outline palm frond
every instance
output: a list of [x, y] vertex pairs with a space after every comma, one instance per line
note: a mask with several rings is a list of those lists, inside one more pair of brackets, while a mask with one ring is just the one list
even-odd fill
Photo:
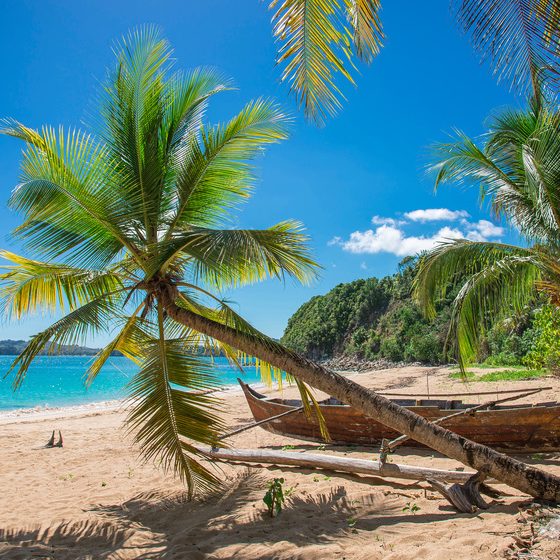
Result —
[[28, 244], [48, 257], [67, 255], [83, 265], [100, 267], [109, 262], [125, 247], [134, 252], [132, 240], [126, 235], [126, 218], [119, 206], [119, 200], [110, 189], [105, 188], [112, 171], [113, 163], [106, 150], [95, 142], [91, 136], [79, 131], [68, 131], [45, 128], [40, 133], [32, 130], [14, 121], [4, 121], [0, 132], [20, 138], [27, 142], [27, 149], [24, 154], [21, 181], [10, 197], [9, 205], [15, 210], [23, 213], [26, 219], [24, 223], [16, 229], [16, 234], [26, 240]]
[[436, 315], [436, 303], [445, 296], [450, 288], [462, 281], [463, 285], [454, 301], [449, 337], [455, 341], [459, 364], [463, 372], [468, 363], [476, 358], [487, 326], [493, 322], [520, 310], [536, 292], [536, 283], [542, 276], [543, 268], [539, 258], [532, 250], [506, 244], [460, 240], [442, 244], [420, 259], [414, 283], [414, 297], [428, 318]]
[[558, 0], [509, 0], [505, 1], [485, 0], [453, 0], [452, 5], [459, 24], [471, 38], [474, 48], [480, 53], [482, 60], [488, 60], [498, 81], [502, 80], [524, 95], [541, 97], [545, 86], [558, 79], [558, 54], [560, 47], [560, 33], [557, 24], [560, 7]]
[[100, 271], [83, 269], [62, 265], [31, 260], [7, 251], [0, 251], [0, 257], [14, 264], [0, 266], [6, 272], [0, 273], [0, 311], [11, 317], [18, 319], [25, 315], [34, 313], [40, 309], [52, 312], [58, 310], [73, 310], [91, 300], [102, 297], [107, 297], [124, 289], [120, 276], [111, 271], [104, 270]]
[[336, 75], [340, 74], [353, 84], [354, 80], [346, 66], [352, 66], [351, 55], [350, 31], [340, 3], [336, 0], [273, 0], [269, 7], [274, 11], [272, 19], [274, 25], [273, 32], [280, 45], [278, 50], [277, 63], [283, 65], [282, 80], [290, 83], [290, 91], [294, 94], [299, 105], [303, 107], [306, 116], [318, 123], [323, 123], [326, 118], [337, 113], [344, 97], [336, 82]]
[[159, 244], [160, 250], [156, 253], [157, 257], [151, 265], [154, 270], [165, 270], [169, 264], [175, 262], [178, 256], [186, 257], [189, 269], [195, 281], [202, 281], [221, 288], [246, 285], [267, 278], [283, 278], [288, 275], [302, 282], [308, 282], [315, 277], [318, 266], [311, 258], [307, 244], [308, 238], [302, 231], [302, 225], [296, 222], [286, 221], [264, 230], [214, 230], [197, 228], [180, 235], [169, 242]]
[[[214, 445], [224, 426], [216, 414], [220, 401], [202, 391], [216, 388], [217, 381], [213, 372], [202, 360], [185, 352], [182, 340], [169, 340], [162, 334], [145, 348], [146, 356], [142, 368], [131, 383], [129, 425], [146, 459], [153, 460], [159, 459], [162, 467], [178, 474], [186, 484], [191, 496], [196, 488], [213, 488], [220, 484], [219, 479], [205, 467], [194, 459], [199, 454], [189, 441], [209, 445]], [[163, 314], [160, 307], [159, 315], [160, 329], [163, 329]]]
[[382, 47], [384, 38], [382, 23], [380, 18], [381, 4], [380, 0], [346, 0], [347, 15], [353, 35], [353, 41], [356, 53], [360, 59], [367, 63], [371, 63]]
[[283, 66], [282, 80], [288, 83], [299, 105], [304, 109], [306, 116], [319, 124], [338, 112], [345, 97], [337, 83], [339, 76], [354, 85], [351, 71], [355, 68], [353, 54], [368, 64], [379, 51], [384, 37], [380, 17], [380, 0], [274, 0], [269, 4], [272, 11], [273, 33], [279, 45], [277, 63]]
[[436, 302], [445, 298], [449, 290], [462, 278], [477, 274], [491, 266], [495, 263], [508, 258], [530, 258], [532, 254], [531, 250], [501, 243], [483, 242], [477, 242], [465, 240], [457, 240], [448, 242], [442, 242], [431, 251], [421, 256], [417, 266], [417, 272], [413, 284], [413, 291], [414, 297], [427, 317], [434, 318], [436, 314]]
[[216, 226], [228, 212], [249, 196], [253, 180], [250, 160], [268, 144], [275, 143], [286, 138], [289, 120], [277, 105], [270, 100], [259, 99], [246, 105], [235, 117], [225, 124], [200, 129], [201, 138], [192, 141], [176, 164], [177, 204], [167, 227], [168, 237], [174, 233], [177, 226]]

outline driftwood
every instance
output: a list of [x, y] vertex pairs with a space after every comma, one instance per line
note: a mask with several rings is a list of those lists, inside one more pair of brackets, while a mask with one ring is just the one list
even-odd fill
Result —
[[483, 509], [488, 509], [489, 505], [485, 502], [480, 493], [482, 483], [486, 477], [481, 472], [473, 474], [464, 484], [456, 483], [451, 485], [447, 485], [438, 480], [432, 479], [427, 479], [432, 487], [438, 491], [459, 511], [463, 513], [472, 513], [476, 512], [478, 508]]
[[210, 458], [228, 462], [241, 463], [267, 464], [281, 466], [294, 466], [307, 468], [320, 469], [358, 474], [366, 474], [376, 476], [414, 480], [424, 480], [466, 483], [475, 473], [471, 472], [455, 471], [412, 466], [393, 463], [383, 463], [379, 461], [335, 456], [330, 455], [290, 452], [278, 452], [266, 450], [242, 449], [207, 449], [197, 448], [201, 453]]
[[63, 446], [63, 440], [62, 435], [60, 429], [59, 432], [59, 438], [57, 442], [55, 444], [55, 430], [53, 430], [51, 437], [45, 446], [45, 448], [51, 448], [58, 447], [62, 448]]

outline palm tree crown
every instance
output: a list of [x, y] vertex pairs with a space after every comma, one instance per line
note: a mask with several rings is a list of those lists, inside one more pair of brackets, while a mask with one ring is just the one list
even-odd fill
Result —
[[522, 309], [535, 294], [535, 290], [545, 291], [555, 301], [560, 301], [560, 116], [556, 111], [535, 102], [528, 110], [507, 111], [492, 120], [489, 131], [482, 139], [482, 148], [459, 131], [455, 142], [437, 145], [438, 161], [433, 167], [436, 176], [436, 187], [444, 182], [465, 183], [480, 186], [482, 200], [489, 199], [493, 213], [515, 227], [527, 245], [518, 246], [501, 243], [460, 240], [443, 243], [421, 259], [415, 285], [415, 294], [426, 313], [432, 317], [435, 312], [435, 302], [460, 278], [467, 278], [455, 300], [451, 327], [457, 346], [459, 362], [462, 368], [476, 357], [486, 327], [499, 319]]
[[236, 362], [239, 356], [230, 347], [170, 319], [160, 300], [161, 290], [173, 290], [176, 305], [217, 322], [247, 332], [254, 332], [219, 296], [222, 289], [289, 274], [302, 282], [314, 277], [315, 264], [310, 257], [300, 224], [287, 221], [263, 230], [230, 229], [226, 227], [236, 207], [250, 196], [252, 180], [251, 160], [266, 145], [286, 138], [287, 118], [275, 104], [262, 98], [249, 103], [227, 123], [212, 125], [202, 124], [210, 97], [231, 87], [216, 71], [201, 68], [185, 74], [171, 69], [169, 44], [151, 27], [132, 32], [116, 49], [116, 62], [104, 89], [96, 134], [45, 127], [39, 132], [14, 121], [3, 121], [2, 133], [22, 139], [27, 147], [23, 157], [21, 179], [10, 199], [11, 207], [23, 214], [24, 220], [14, 233], [39, 261], [5, 252], [1, 255], [11, 263], [0, 277], [2, 310], [14, 318], [43, 309], [63, 311], [66, 315], [36, 336], [13, 364], [16, 386], [21, 383], [31, 362], [49, 344], [75, 344], [101, 331], [112, 332], [113, 339], [93, 361], [86, 377], [90, 384], [112, 352], [117, 350], [138, 363], [141, 369], [130, 384], [129, 423], [145, 456], [179, 473], [190, 488], [217, 483], [216, 477], [192, 457], [197, 453], [189, 441], [212, 444], [223, 426], [216, 412], [220, 402], [207, 392], [219, 383], [214, 370], [199, 356], [202, 345], [209, 353], [220, 352]]

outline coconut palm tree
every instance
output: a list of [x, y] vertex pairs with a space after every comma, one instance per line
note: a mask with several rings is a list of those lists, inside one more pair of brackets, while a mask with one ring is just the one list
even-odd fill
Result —
[[249, 196], [251, 180], [250, 160], [262, 146], [285, 138], [286, 119], [278, 108], [264, 99], [250, 103], [228, 123], [212, 126], [201, 124], [208, 99], [227, 87], [213, 71], [199, 70], [186, 74], [169, 72], [170, 46], [151, 28], [132, 33], [117, 50], [117, 63], [107, 81], [96, 136], [75, 130], [31, 129], [14, 121], [5, 122], [1, 132], [21, 139], [28, 145], [23, 157], [21, 181], [12, 194], [10, 206], [23, 214], [23, 222], [14, 233], [37, 259], [2, 253], [10, 262], [0, 280], [3, 311], [17, 318], [40, 309], [62, 309], [68, 313], [34, 338], [13, 364], [16, 385], [21, 383], [32, 360], [48, 345], [77, 343], [103, 329], [116, 330], [113, 339], [99, 354], [87, 374], [91, 383], [112, 352], [118, 350], [141, 366], [130, 387], [130, 410], [128, 421], [145, 456], [180, 474], [190, 488], [217, 484], [216, 476], [197, 460], [197, 444], [214, 444], [222, 428], [217, 411], [220, 402], [205, 390], [216, 386], [215, 372], [199, 358], [200, 347], [227, 355], [235, 363], [239, 353], [257, 358], [266, 370], [284, 370], [295, 377], [308, 405], [312, 399], [305, 382], [352, 405], [381, 422], [445, 454], [534, 496], [560, 500], [560, 479], [449, 432], [344, 377], [286, 349], [248, 324], [219, 296], [220, 290], [270, 277], [292, 276], [305, 282], [316, 272], [299, 224], [284, 222], [265, 230], [226, 229], [225, 225], [238, 204]]
[[[354, 84], [353, 72], [357, 59], [369, 64], [381, 50], [384, 38], [381, 17], [381, 0], [272, 0], [270, 7], [273, 12], [273, 32], [279, 44], [277, 63], [283, 66], [282, 80], [289, 83], [291, 90], [309, 118], [320, 123], [338, 111], [344, 98], [338, 77]], [[498, 80], [503, 80], [516, 90], [524, 93], [533, 88], [537, 80], [546, 80], [552, 90], [557, 90], [559, 71], [557, 54], [560, 46], [560, 0], [450, 0], [451, 10], [461, 29], [470, 36], [473, 46], [483, 60], [488, 60]]]
[[456, 346], [459, 363], [463, 371], [468, 363], [476, 358], [487, 328], [496, 321], [521, 311], [539, 291], [544, 291], [556, 302], [560, 302], [560, 115], [556, 110], [534, 103], [528, 110], [508, 110], [492, 119], [488, 133], [483, 136], [481, 146], [463, 134], [457, 133], [456, 142], [437, 145], [438, 161], [432, 168], [436, 173], [436, 187], [444, 183], [468, 184], [480, 186], [482, 200], [488, 200], [494, 214], [514, 227], [525, 242], [524, 246], [482, 241], [457, 240], [443, 243], [420, 259], [414, 291], [426, 315], [435, 315], [435, 303], [459, 278], [466, 279], [454, 302], [450, 335]]

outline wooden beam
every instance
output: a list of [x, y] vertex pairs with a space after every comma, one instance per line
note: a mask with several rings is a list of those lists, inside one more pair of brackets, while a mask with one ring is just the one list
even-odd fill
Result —
[[319, 469], [357, 474], [364, 474], [392, 478], [399, 478], [413, 480], [432, 480], [465, 483], [475, 472], [454, 471], [389, 463], [384, 464], [377, 460], [370, 460], [319, 454], [291, 452], [281, 452], [258, 449], [208, 449], [196, 448], [204, 455], [210, 458], [228, 462], [239, 463], [264, 464], [280, 466], [293, 466], [306, 468]]

